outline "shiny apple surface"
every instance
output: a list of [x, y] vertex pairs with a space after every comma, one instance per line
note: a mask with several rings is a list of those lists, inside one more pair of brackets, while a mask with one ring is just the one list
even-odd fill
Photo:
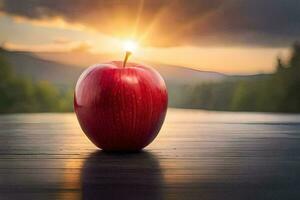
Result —
[[164, 121], [167, 109], [168, 99], [167, 90], [163, 79], [158, 72], [151, 68], [139, 64], [131, 63], [127, 63], [126, 68], [122, 67], [122, 62], [112, 62], [107, 64], [102, 64], [93, 66], [86, 69], [80, 77], [76, 85], [74, 99], [74, 109], [81, 127], [84, 132], [91, 141], [98, 147], [104, 150], [111, 151], [131, 151], [140, 150], [152, 142], [157, 135]]

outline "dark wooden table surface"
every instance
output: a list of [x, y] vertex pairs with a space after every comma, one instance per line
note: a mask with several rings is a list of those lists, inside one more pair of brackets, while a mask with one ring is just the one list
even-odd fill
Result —
[[156, 140], [143, 151], [139, 153], [129, 154], [109, 154], [102, 152], [89, 142], [79, 127], [74, 114], [32, 114], [0, 115], [0, 199], [62, 199], [205, 199], [234, 199], [300, 199], [300, 115], [212, 112], [169, 109], [165, 124]]

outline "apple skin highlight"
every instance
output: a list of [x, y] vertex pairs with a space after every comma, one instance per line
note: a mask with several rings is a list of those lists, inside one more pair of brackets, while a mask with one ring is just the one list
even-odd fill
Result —
[[74, 99], [74, 109], [81, 127], [84, 132], [91, 141], [98, 147], [107, 151], [137, 151], [143, 148], [152, 142], [159, 132], [164, 121], [167, 110], [168, 98], [166, 86], [164, 81], [160, 74], [153, 69], [139, 64], [131, 63], [127, 63], [125, 69], [122, 62], [115, 61], [107, 64], [102, 64], [93, 66], [86, 69], [80, 77], [76, 85]]

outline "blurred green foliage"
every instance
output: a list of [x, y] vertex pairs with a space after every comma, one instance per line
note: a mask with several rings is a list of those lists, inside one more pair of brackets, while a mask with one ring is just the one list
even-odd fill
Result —
[[177, 92], [186, 97], [184, 101], [176, 102], [171, 99], [171, 103], [174, 103], [176, 107], [189, 108], [194, 108], [214, 110], [239, 111], [252, 111], [275, 112], [300, 112], [300, 44], [296, 43], [293, 47], [292, 55], [287, 63], [283, 63], [279, 57], [277, 61], [277, 69], [275, 73], [267, 76], [255, 78], [256, 77], [241, 79], [228, 79], [224, 81], [213, 83], [209, 83], [201, 84], [192, 88], [187, 86], [178, 87]]
[[[277, 69], [275, 73], [264, 76], [254, 76], [246, 78], [228, 78], [220, 82], [206, 83], [202, 83], [191, 86], [191, 85], [172, 84], [168, 85], [169, 95], [169, 105], [172, 107], [216, 110], [233, 111], [252, 111], [275, 112], [300, 112], [300, 44], [296, 43], [293, 47], [292, 55], [289, 60], [285, 63], [279, 58], [277, 60]], [[4, 58], [0, 56], [0, 113], [29, 112], [67, 112], [73, 110], [73, 89], [59, 89], [53, 85], [47, 82], [37, 82], [18, 76], [12, 71], [10, 66], [6, 63]]]
[[71, 90], [61, 91], [54, 86], [47, 82], [34, 82], [28, 79], [17, 76], [11, 69], [11, 68], [2, 56], [0, 54], [0, 113], [30, 112], [61, 112], [72, 111], [73, 91]]

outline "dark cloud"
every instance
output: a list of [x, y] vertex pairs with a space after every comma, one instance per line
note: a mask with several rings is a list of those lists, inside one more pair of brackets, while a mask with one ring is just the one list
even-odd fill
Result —
[[[102, 32], [122, 37], [127, 36], [134, 32], [137, 23], [138, 24], [137, 35], [142, 35], [147, 32], [146, 42], [153, 45], [162, 45], [166, 46], [190, 44], [197, 45], [212, 45], [216, 46], [233, 45], [286, 46], [292, 42], [300, 38], [300, 0], [294, 0], [187, 0], [112, 0], [108, 1], [102, 0], [2, 0], [1, 10], [7, 14], [20, 16], [32, 19], [46, 19], [56, 17], [63, 17], [66, 21], [80, 23], [84, 24]], [[136, 20], [140, 12], [140, 20]]]

